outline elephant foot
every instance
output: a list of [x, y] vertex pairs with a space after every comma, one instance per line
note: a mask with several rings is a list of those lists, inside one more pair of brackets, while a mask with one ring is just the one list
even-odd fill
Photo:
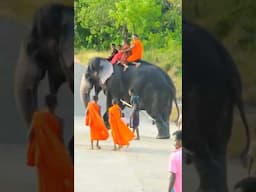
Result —
[[169, 139], [170, 137], [170, 135], [159, 135], [155, 138], [158, 139]]

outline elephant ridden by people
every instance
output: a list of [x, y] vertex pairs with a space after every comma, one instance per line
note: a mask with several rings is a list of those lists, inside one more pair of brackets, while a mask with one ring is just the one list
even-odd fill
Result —
[[[156, 138], [161, 139], [166, 139], [170, 138], [169, 129], [169, 120], [172, 109], [172, 104], [174, 100], [178, 113], [177, 120], [179, 117], [179, 111], [176, 96], [176, 90], [174, 85], [168, 74], [159, 67], [142, 60], [141, 59], [141, 64], [138, 68], [132, 65], [124, 72], [122, 66], [118, 65], [113, 65], [103, 58], [95, 57], [90, 60], [83, 76], [82, 77], [80, 85], [80, 92], [81, 100], [85, 107], [86, 107], [90, 98], [90, 90], [94, 87], [97, 96], [102, 89], [107, 97], [106, 107], [111, 107], [111, 102], [114, 98], [120, 100], [120, 106], [125, 107], [122, 103], [121, 100], [129, 103], [130, 99], [128, 92], [129, 89], [133, 89], [136, 95], [138, 95], [140, 99], [139, 109], [144, 110], [154, 119], [158, 130], [158, 134]], [[106, 112], [104, 116], [106, 118]]]
[[[66, 82], [68, 83], [72, 94], [74, 91], [74, 63], [73, 59], [74, 55], [74, 48], [73, 44], [74, 34], [74, 12], [73, 7], [70, 7], [58, 4], [51, 4], [42, 7], [36, 12], [34, 18], [31, 29], [21, 45], [19, 59], [15, 71], [14, 89], [16, 103], [17, 107], [28, 128], [30, 124], [32, 117], [34, 111], [38, 110], [38, 88], [42, 80], [48, 77], [49, 87], [49, 92], [52, 94], [57, 95], [59, 88]], [[69, 144], [69, 149], [72, 156], [73, 156], [73, 137]]]

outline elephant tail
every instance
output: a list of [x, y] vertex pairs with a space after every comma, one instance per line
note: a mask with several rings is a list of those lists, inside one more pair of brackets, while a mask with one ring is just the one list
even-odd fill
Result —
[[250, 143], [251, 142], [250, 139], [249, 127], [247, 122], [244, 109], [244, 105], [242, 101], [241, 94], [239, 94], [237, 102], [237, 106], [239, 110], [242, 121], [245, 127], [246, 137], [246, 145], [240, 156], [241, 159], [244, 164], [245, 159], [249, 149]]
[[[170, 100], [170, 102], [173, 102], [174, 99], [174, 101], [176, 107], [177, 113], [177, 117], [175, 121], [175, 123], [178, 127], [178, 123], [180, 116], [180, 112], [176, 96], [176, 91], [174, 85], [173, 86], [169, 86], [170, 90], [170, 92], [173, 97], [171, 97]], [[173, 100], [171, 99], [173, 98]]]
[[180, 113], [179, 106], [178, 105], [176, 96], [174, 94], [174, 100], [177, 111], [177, 117], [175, 121], [175, 124], [178, 125], [178, 122], [180, 117]]

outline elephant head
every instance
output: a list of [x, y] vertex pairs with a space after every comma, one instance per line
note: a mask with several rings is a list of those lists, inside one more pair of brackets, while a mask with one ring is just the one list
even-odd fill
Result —
[[95, 93], [98, 94], [100, 90], [105, 88], [105, 83], [107, 80], [113, 73], [114, 72], [112, 64], [110, 63], [106, 60], [102, 58], [97, 57], [90, 60], [86, 69], [85, 73], [82, 77], [80, 85], [80, 97], [81, 101], [84, 105], [86, 107], [90, 99], [90, 92], [93, 87], [95, 88]]
[[16, 104], [21, 114], [27, 125], [31, 122], [32, 114], [37, 108], [37, 92], [40, 81], [44, 78], [46, 73], [48, 74], [50, 93], [57, 94], [59, 88], [64, 82], [68, 81], [71, 89], [73, 92], [73, 80], [74, 78], [73, 73], [74, 69], [73, 54], [74, 56], [73, 47], [73, 41], [74, 37], [73, 28], [74, 24], [73, 23], [74, 13], [73, 8], [57, 4], [44, 6], [36, 12], [32, 26], [27, 38], [26, 37], [21, 46], [19, 58], [15, 71], [15, 78], [14, 83]]

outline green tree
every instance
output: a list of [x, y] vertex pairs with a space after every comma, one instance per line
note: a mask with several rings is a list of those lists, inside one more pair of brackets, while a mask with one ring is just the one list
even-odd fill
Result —
[[[109, 15], [108, 11], [112, 8], [113, 4], [117, 0], [97, 0], [99, 1], [91, 0], [75, 0], [75, 33], [79, 36], [77, 36], [79, 40], [75, 40], [75, 46], [78, 47], [84, 46], [86, 48], [94, 48], [98, 49], [105, 48], [109, 47], [109, 42], [105, 41], [110, 39], [115, 40], [116, 38], [116, 34], [117, 34], [116, 30], [113, 26], [114, 21]], [[83, 43], [83, 45], [80, 44]]]
[[146, 32], [154, 31], [158, 32], [161, 25], [161, 18], [160, 20], [161, 14], [161, 4], [156, 4], [158, 3], [154, 0], [139, 0], [141, 1], [133, 0], [122, 0], [124, 1], [119, 1], [115, 3], [115, 7], [114, 9], [109, 11], [111, 18], [112, 18], [116, 21], [115, 24], [117, 28], [121, 27], [122, 26], [126, 26], [129, 32], [134, 33], [136, 33], [143, 37], [147, 36]]

